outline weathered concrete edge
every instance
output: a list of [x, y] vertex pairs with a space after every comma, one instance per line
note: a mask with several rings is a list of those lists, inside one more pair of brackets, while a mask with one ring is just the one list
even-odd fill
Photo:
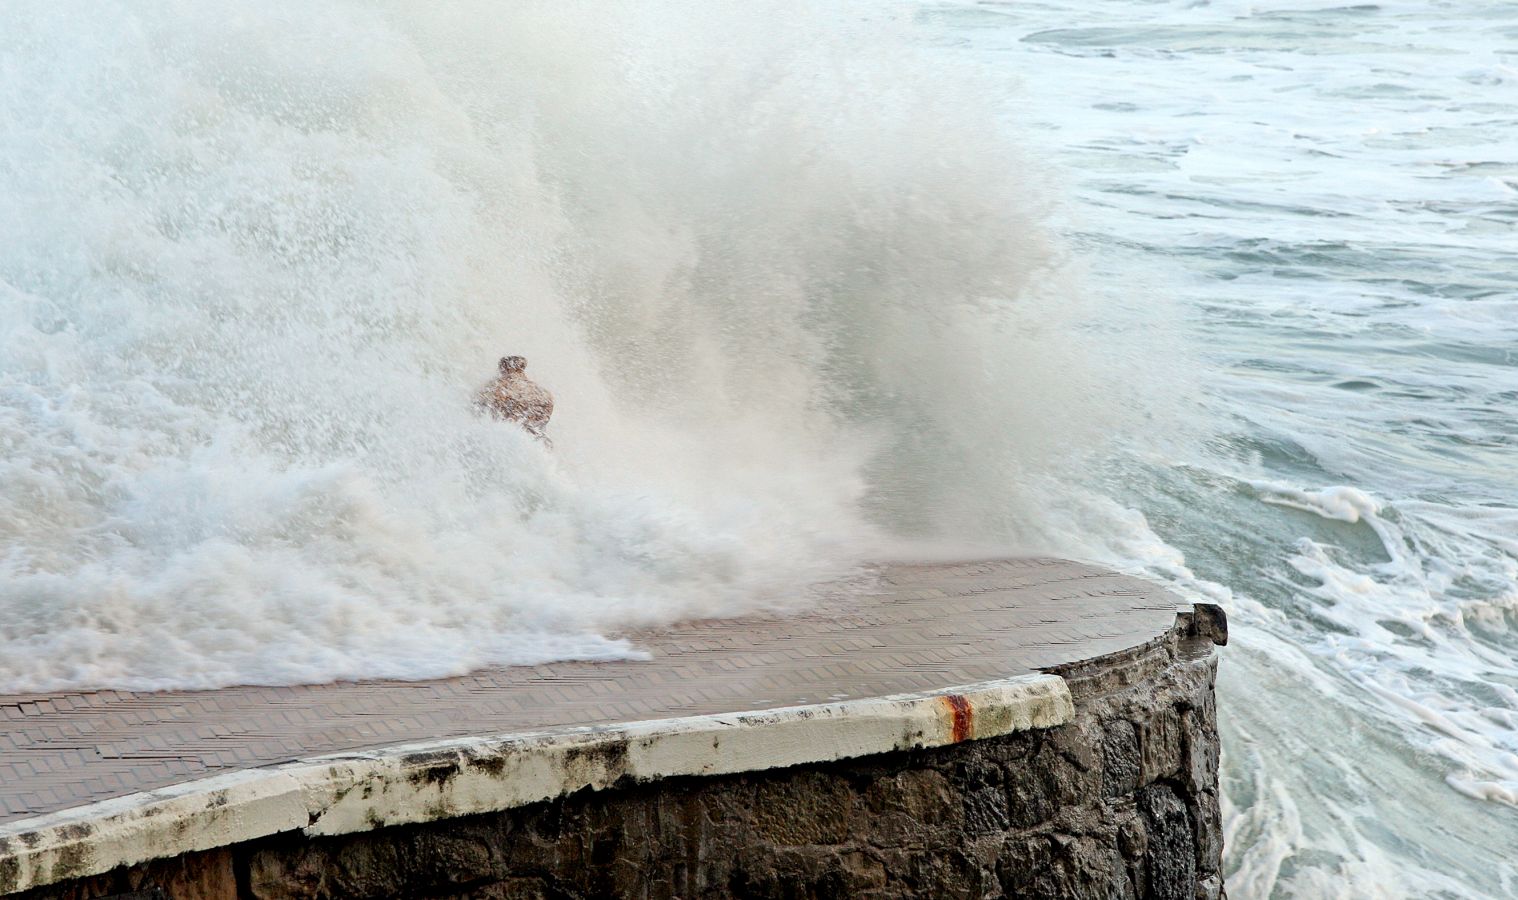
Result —
[[621, 725], [447, 740], [320, 756], [281, 765], [239, 771], [0, 825], [0, 895], [158, 859], [234, 844], [288, 831], [330, 835], [502, 810], [627, 781], [650, 781], [668, 777], [731, 774], [948, 744], [1065, 724], [1074, 718], [1074, 702], [1063, 678], [1049, 674], [1032, 674], [939, 691], [738, 713], [654, 720]]

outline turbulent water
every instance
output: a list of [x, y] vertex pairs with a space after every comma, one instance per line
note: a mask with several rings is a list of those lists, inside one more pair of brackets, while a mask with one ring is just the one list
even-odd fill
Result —
[[1457, 897], [1518, 895], [1518, 499], [1518, 4], [1485, 0], [1348, 4], [1298, 0], [1243, 2], [1042, 2], [950, 5], [926, 18], [946, 51], [971, 56], [1022, 83], [1012, 114], [1047, 157], [1059, 159], [1076, 200], [1067, 229], [1113, 303], [1179, 302], [1205, 378], [1192, 415], [1209, 433], [1199, 445], [1131, 458], [1111, 495], [1132, 511], [1135, 543], [1152, 534], [1164, 542], [1131, 557], [1187, 590], [1225, 597], [1236, 641], [1226, 654], [1221, 683], [1230, 895], [1237, 897]]
[[[637, 653], [613, 635], [628, 625], [798, 601], [799, 587], [881, 554], [981, 550], [1066, 553], [1149, 573], [1228, 606], [1235, 626], [1221, 681], [1231, 896], [1512, 896], [1518, 888], [1518, 419], [1518, 4], [1476, 1], [1338, 6], [1306, 0], [1213, 3], [1074, 0], [905, 6], [814, 3], [131, 3], [0, 5], [0, 691], [436, 676], [488, 664]], [[468, 401], [504, 353], [521, 353], [557, 399], [553, 450], [471, 411]]]
[[[609, 635], [628, 625], [776, 604], [907, 539], [1030, 546], [1071, 445], [1093, 449], [1138, 406], [1105, 389], [1146, 352], [1137, 340], [1115, 358], [1051, 228], [1052, 194], [995, 114], [996, 80], [937, 51], [910, 15], [859, 16], [819, 4], [473, 3], [154, 3], [8, 4], [0, 40], [0, 691], [89, 686], [161, 687], [451, 674], [487, 664], [637, 653]], [[470, 408], [474, 394], [508, 352], [557, 397], [552, 450]]]

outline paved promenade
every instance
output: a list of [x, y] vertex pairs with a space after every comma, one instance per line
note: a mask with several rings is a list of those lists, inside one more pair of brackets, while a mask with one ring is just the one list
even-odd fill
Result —
[[576, 662], [487, 670], [456, 678], [419, 682], [369, 681], [294, 687], [241, 687], [207, 691], [147, 693], [110, 691], [0, 696], [0, 823], [215, 775], [331, 753], [454, 737], [506, 734], [750, 710], [929, 691], [1012, 676], [1130, 648], [1165, 633], [1174, 623], [1178, 600], [1153, 584], [1083, 564], [1044, 559], [882, 566], [877, 582], [823, 593], [817, 604], [801, 614], [695, 622], [628, 636], [653, 658], [640, 661]]

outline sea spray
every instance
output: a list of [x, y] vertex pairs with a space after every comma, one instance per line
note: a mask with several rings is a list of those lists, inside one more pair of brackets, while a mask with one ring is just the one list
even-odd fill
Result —
[[[1136, 382], [1114, 377], [1115, 337], [1092, 352], [1091, 312], [1044, 225], [1049, 199], [996, 112], [1005, 90], [920, 45], [892, 7], [866, 14], [842, 4], [617, 3], [104, 3], [16, 8], [0, 35], [0, 526], [0, 691], [440, 676], [484, 665], [637, 652], [609, 635], [627, 626], [770, 606], [909, 539], [1026, 545], [1046, 504], [1033, 494], [1126, 421]], [[504, 353], [521, 353], [558, 400], [553, 452], [469, 409], [469, 398]]]

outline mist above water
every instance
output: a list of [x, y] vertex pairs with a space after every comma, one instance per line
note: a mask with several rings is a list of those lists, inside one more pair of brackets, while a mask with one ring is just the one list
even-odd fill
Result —
[[[99, 2], [88, 13], [40, 4], [12, 12], [0, 44], [0, 510], [0, 691], [438, 676], [490, 664], [635, 653], [610, 635], [629, 625], [745, 610], [800, 596], [799, 587], [916, 540], [1045, 549], [1041, 489], [1132, 416], [1135, 381], [1117, 376], [1132, 352], [1099, 326], [1045, 225], [1047, 195], [997, 114], [1004, 91], [974, 69], [915, 45], [903, 21], [827, 4], [598, 3], [302, 4]], [[552, 453], [512, 427], [476, 417], [468, 400], [503, 353], [520, 353], [558, 402]]]

